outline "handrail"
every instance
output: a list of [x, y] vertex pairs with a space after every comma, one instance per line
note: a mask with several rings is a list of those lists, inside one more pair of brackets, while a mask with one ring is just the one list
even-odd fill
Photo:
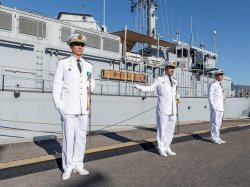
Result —
[[[30, 71], [28, 70], [33, 71], [37, 71], [37, 69], [22, 68], [18, 67], [6, 66], [2, 66], [2, 69], [3, 67], [5, 72], [6, 70], [9, 71], [14, 71], [25, 70]], [[45, 72], [50, 72], [51, 73], [55, 71], [43, 70]], [[17, 69], [15, 70], [10, 70], [12, 69]], [[9, 69], [6, 69], [7, 68]]]
[[10, 70], [5, 70], [5, 72], [19, 73], [23, 73], [35, 75], [37, 73], [29, 72], [22, 71]]

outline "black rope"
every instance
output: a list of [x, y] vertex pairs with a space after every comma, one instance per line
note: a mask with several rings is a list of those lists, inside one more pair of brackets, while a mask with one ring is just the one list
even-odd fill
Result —
[[[99, 130], [103, 130], [113, 126], [120, 126], [118, 125], [124, 122], [128, 121], [144, 114], [150, 111], [155, 108], [157, 107], [155, 106], [151, 108], [138, 114], [131, 117], [115, 123], [104, 127], [105, 128], [96, 129]], [[11, 122], [25, 123], [32, 124], [42, 124], [57, 125], [61, 125], [59, 124], [48, 123], [34, 122], [22, 121], [18, 121], [10, 120], [0, 119], [0, 121]], [[53, 132], [49, 131], [41, 131], [26, 129], [16, 128], [0, 126], [0, 128], [12, 129], [13, 130], [18, 130], [31, 131], [38, 132], [53, 133]], [[131, 126], [129, 125], [119, 125], [122, 126]], [[102, 125], [97, 125], [100, 126], [104, 126]], [[54, 132], [55, 133], [60, 133], [58, 132]]]
[[128, 121], [141, 115], [148, 112], [149, 111], [157, 107], [155, 106], [143, 112], [131, 117], [126, 119], [113, 124], [97, 130], [102, 130], [110, 127], [115, 126], [121, 123]]

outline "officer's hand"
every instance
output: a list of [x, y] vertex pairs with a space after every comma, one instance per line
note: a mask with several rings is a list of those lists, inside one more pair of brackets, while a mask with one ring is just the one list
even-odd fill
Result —
[[58, 109], [59, 112], [63, 120], [65, 120], [65, 115], [62, 109]]
[[138, 85], [136, 84], [132, 84], [131, 87], [138, 89]]
[[176, 104], [180, 104], [180, 99], [176, 99]]
[[215, 113], [217, 110], [218, 109], [212, 108], [212, 109]]

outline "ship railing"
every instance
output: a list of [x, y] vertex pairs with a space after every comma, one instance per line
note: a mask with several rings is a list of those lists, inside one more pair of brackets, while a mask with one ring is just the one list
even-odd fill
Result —
[[[6, 90], [13, 91], [18, 90], [24, 92], [51, 92], [52, 88], [52, 79], [31, 78], [19, 76], [7, 75], [3, 75], [2, 73], [0, 74], [1, 80], [1, 90]], [[106, 95], [127, 96], [131, 96], [144, 97], [142, 98], [149, 97], [156, 97], [158, 93], [154, 92], [145, 94], [132, 87], [133, 82], [118, 80], [103, 79], [99, 78], [101, 79], [96, 79], [96, 88], [94, 94], [99, 95]], [[184, 86], [178, 86], [178, 92], [182, 98], [195, 98], [200, 97], [202, 98], [207, 97], [207, 90], [197, 90], [196, 87]], [[141, 82], [137, 84], [148, 86], [147, 82]], [[38, 88], [37, 86], [37, 81], [41, 84]]]
[[178, 86], [178, 93], [179, 93], [181, 98], [206, 98], [208, 95], [206, 91], [197, 90], [199, 91], [197, 91], [194, 87], [186, 86], [188, 87], [182, 86]]
[[[16, 73], [25, 74], [36, 75], [37, 69], [24, 68], [18, 67], [6, 66], [2, 66], [2, 72], [3, 74], [10, 73]], [[41, 71], [45, 72], [49, 74], [53, 74], [53, 71], [47, 70], [43, 70]]]
[[[145, 97], [145, 94], [132, 87], [132, 85], [135, 83], [131, 82], [128, 82], [116, 80], [100, 79], [96, 79], [96, 86], [94, 94], [99, 95], [108, 95], [127, 96], [134, 96]], [[156, 93], [149, 93], [148, 96], [151, 97], [157, 96]], [[144, 84], [145, 86], [145, 83]]]
[[2, 73], [0, 71], [0, 88], [3, 92], [4, 88], [4, 77]]
[[[48, 80], [37, 78], [31, 78], [19, 76], [6, 75], [2, 75], [2, 79], [1, 90], [4, 91], [14, 91], [16, 90], [24, 92], [51, 92], [52, 84], [52, 80]], [[38, 88], [37, 82], [38, 83], [40, 84]]]
[[43, 70], [44, 76], [48, 78], [46, 80], [42, 77], [37, 76], [37, 69], [19, 68], [21, 67], [2, 66], [0, 73], [0, 88], [2, 91], [5, 90], [15, 90], [17, 89], [21, 91], [25, 91], [46, 92], [50, 92], [52, 88], [52, 80], [53, 76], [51, 71]]
[[4, 88], [4, 66], [1, 66], [0, 73], [0, 89], [3, 90]]
[[[100, 95], [110, 95], [129, 96], [149, 97], [156, 97], [157, 95], [156, 90], [155, 92], [147, 93], [146, 94], [137, 90], [137, 89], [132, 87], [133, 82], [128, 82], [115, 80], [101, 79], [96, 79], [96, 85], [95, 94]], [[180, 94], [181, 98], [206, 98], [207, 96], [207, 91], [200, 90], [196, 90], [196, 88], [192, 87], [179, 86], [178, 89], [178, 93]], [[142, 85], [147, 86], [147, 83], [139, 83]], [[127, 89], [124, 88], [127, 86]]]

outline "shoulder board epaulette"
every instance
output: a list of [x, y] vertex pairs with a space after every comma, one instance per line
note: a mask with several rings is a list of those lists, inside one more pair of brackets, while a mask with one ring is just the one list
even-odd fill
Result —
[[92, 62], [89, 61], [84, 59], [85, 61], [93, 66]]
[[70, 57], [64, 57], [62, 58], [57, 59], [60, 60], [58, 61], [64, 60]]
[[156, 79], [154, 80], [158, 79], [162, 80], [162, 77], [160, 76], [158, 76], [154, 78]]
[[63, 60], [69, 58], [69, 57], [70, 56], [61, 58], [61, 60]]

